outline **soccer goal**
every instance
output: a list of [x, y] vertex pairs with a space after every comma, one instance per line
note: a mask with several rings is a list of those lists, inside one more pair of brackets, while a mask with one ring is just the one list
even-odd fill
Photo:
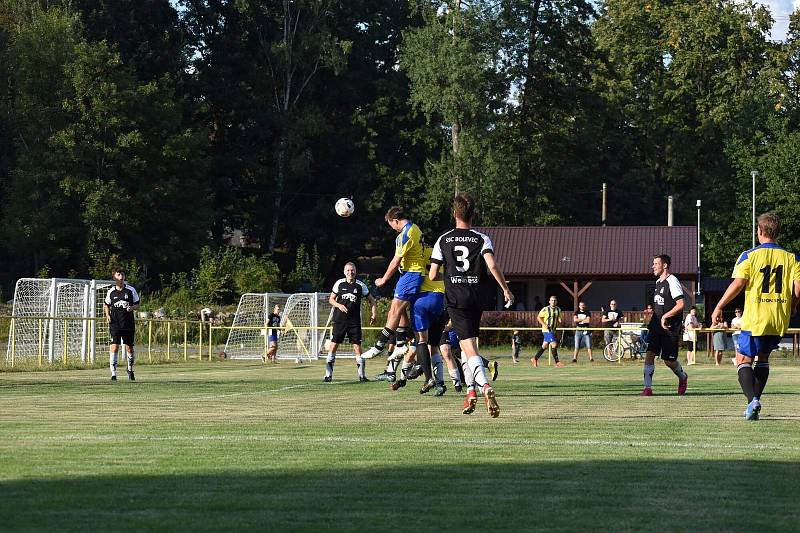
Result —
[[106, 280], [98, 280], [21, 278], [16, 283], [12, 310], [13, 324], [7, 348], [7, 361], [13, 357], [19, 359], [46, 359], [51, 363], [57, 359], [78, 359], [82, 362], [94, 361], [97, 344], [106, 345], [110, 342], [108, 331], [103, 321], [99, 328], [97, 321], [90, 319], [102, 315], [102, 305], [105, 293], [114, 282]]
[[281, 310], [285, 309], [287, 301], [291, 295], [283, 293], [246, 293], [241, 296], [227, 340], [224, 351], [227, 358], [245, 360], [263, 360], [268, 349], [268, 343], [267, 318], [276, 304], [280, 306]]
[[267, 325], [267, 318], [275, 304], [281, 305], [281, 329], [278, 333], [279, 337], [278, 358], [286, 360], [304, 359], [308, 360], [317, 359], [323, 347], [325, 336], [325, 329], [329, 324], [331, 307], [328, 301], [329, 293], [300, 293], [294, 294], [272, 293], [249, 293], [241, 296], [225, 348], [226, 358], [244, 360], [263, 360], [268, 349], [269, 329]]

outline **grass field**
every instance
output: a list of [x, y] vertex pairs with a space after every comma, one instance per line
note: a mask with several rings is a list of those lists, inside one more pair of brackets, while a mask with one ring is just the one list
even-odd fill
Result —
[[[226, 362], [138, 366], [136, 382], [108, 382], [106, 369], [0, 373], [0, 530], [15, 530], [428, 530], [797, 531], [800, 524], [800, 367], [774, 364], [760, 422], [742, 420], [744, 405], [733, 367], [691, 366], [688, 395], [676, 397], [676, 378], [663, 365], [657, 367], [653, 398], [640, 398], [641, 366], [601, 364], [536, 369], [503, 361], [497, 387], [501, 418], [491, 420], [482, 407], [469, 417], [460, 413], [462, 397], [451, 389], [443, 398], [418, 395], [419, 380], [394, 393], [383, 383], [356, 383], [353, 360], [339, 360], [333, 384], [322, 384], [323, 364], [267, 366]], [[381, 370], [375, 359], [367, 370], [371, 376]]]

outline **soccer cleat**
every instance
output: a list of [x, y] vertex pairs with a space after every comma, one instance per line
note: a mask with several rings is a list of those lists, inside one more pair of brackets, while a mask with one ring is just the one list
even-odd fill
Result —
[[461, 393], [463, 389], [462, 385], [460, 383], [458, 384], [454, 384], [455, 391]]
[[574, 358], [570, 361], [573, 363], [577, 363], [577, 359], [575, 358]]
[[127, 373], [130, 381], [135, 381], [135, 377], [134, 372], [133, 370], [128, 370]]
[[394, 382], [396, 378], [396, 374], [394, 373], [389, 373], [384, 371], [384, 372], [375, 376], [375, 379], [378, 381]]
[[495, 418], [499, 416], [500, 411], [499, 406], [496, 400], [495, 390], [488, 384], [484, 385], [482, 393], [484, 397], [488, 413], [491, 417]]
[[393, 391], [397, 391], [398, 390], [406, 385], [406, 380], [404, 379], [400, 379], [390, 385], [390, 389]]
[[490, 379], [494, 382], [497, 378], [499, 373], [498, 362], [496, 361], [491, 361], [489, 364], [490, 375]]
[[407, 379], [412, 380], [416, 379], [417, 378], [421, 375], [423, 374], [422, 367], [421, 365], [414, 365], [408, 373], [407, 375]]
[[555, 367], [558, 368], [563, 368], [564, 366], [564, 364], [559, 361], [560, 362], [556, 362]]
[[402, 357], [404, 355], [408, 352], [409, 348], [408, 345], [404, 345], [396, 348], [392, 351], [390, 357], [389, 355], [389, 360], [399, 361]]
[[462, 413], [465, 414], [471, 414], [475, 409], [477, 402], [477, 394], [474, 388], [470, 388], [464, 401]]
[[365, 376], [361, 377], [359, 377], [359, 382], [369, 382], [370, 380]]
[[437, 383], [435, 389], [434, 396], [435, 396], [439, 397], [444, 395], [447, 389], [444, 383]]
[[652, 389], [649, 387], [645, 387], [640, 394], [640, 396], [652, 396], [653, 394]]
[[373, 346], [373, 347], [369, 348], [366, 352], [362, 353], [362, 358], [366, 359], [370, 359], [378, 355], [382, 352], [382, 351], [383, 350]]
[[761, 407], [759, 400], [753, 399], [748, 405], [744, 413], [744, 418], [747, 420], [759, 420], [759, 415]]
[[539, 366], [538, 361], [539, 360], [534, 357], [533, 356], [530, 360], [532, 364], [534, 367], [538, 367]]
[[323, 378], [323, 382], [328, 383], [332, 382], [332, 376], [326, 376]]
[[678, 395], [684, 395], [686, 392], [688, 384], [688, 375], [687, 377], [683, 379], [679, 379], [678, 387], [677, 391]]
[[117, 381], [117, 377], [116, 375], [112, 375], [111, 377], [111, 381]]
[[427, 393], [435, 387], [435, 382], [432, 378], [424, 383], [420, 390], [420, 394], [425, 394]]

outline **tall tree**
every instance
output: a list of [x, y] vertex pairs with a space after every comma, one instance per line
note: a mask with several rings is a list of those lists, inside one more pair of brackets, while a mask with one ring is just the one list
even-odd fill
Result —
[[590, 23], [595, 15], [593, 5], [587, 0], [554, 1], [550, 0], [514, 0], [503, 3], [502, 20], [507, 61], [504, 66], [516, 93], [508, 105], [508, 122], [512, 132], [510, 139], [518, 163], [518, 188], [521, 208], [515, 218], [516, 223], [596, 223], [599, 217], [590, 215], [590, 209], [573, 209], [575, 198], [585, 205], [599, 190], [601, 177], [609, 171], [603, 143], [605, 111], [602, 101], [598, 99], [591, 86], [592, 69], [596, 62]]
[[[620, 178], [627, 196], [630, 186], [644, 185], [644, 191], [650, 191], [643, 203], [644, 210], [633, 209], [620, 222], [631, 223], [659, 205], [663, 205], [663, 197], [669, 194], [676, 196], [678, 220], [691, 219], [695, 199], [728, 184], [732, 169], [724, 148], [730, 138], [752, 136], [753, 127], [763, 122], [764, 80], [772, 78], [770, 59], [775, 47], [767, 40], [771, 21], [768, 10], [759, 4], [728, 0], [717, 2], [698, 2], [686, 0], [651, 1], [645, 4], [631, 0], [609, 0], [603, 4], [594, 32], [599, 48], [606, 58], [597, 87], [609, 105], [618, 111], [619, 127], [632, 142], [621, 146], [620, 160], [631, 162]], [[706, 198], [712, 208], [722, 196], [710, 194]]]
[[448, 207], [453, 194], [462, 190], [477, 193], [479, 205], [483, 214], [482, 223], [492, 223], [503, 217], [509, 204], [513, 207], [513, 201], [496, 203], [498, 196], [490, 197], [495, 192], [509, 199], [509, 178], [514, 176], [513, 162], [505, 144], [499, 141], [503, 134], [501, 112], [511, 92], [501, 69], [500, 32], [497, 7], [485, 2], [465, 2], [453, 0], [448, 2], [434, 1], [421, 1], [416, 5], [425, 23], [405, 31], [400, 65], [408, 74], [411, 85], [410, 101], [414, 107], [425, 116], [428, 122], [443, 133], [449, 146], [448, 150], [429, 154], [424, 187], [426, 200], [422, 206], [423, 217], [433, 222], [442, 217], [447, 218]]
[[[260, 211], [270, 214], [268, 220], [255, 216], [250, 219], [256, 233], [262, 233], [262, 242], [269, 251], [274, 250], [284, 215], [284, 197], [289, 189], [293, 191], [305, 185], [304, 175], [309, 169], [309, 139], [320, 134], [325, 120], [315, 102], [308, 97], [312, 85], [323, 71], [339, 72], [345, 65], [351, 43], [338, 40], [331, 31], [330, 19], [338, 3], [324, 0], [306, 0], [265, 3], [244, 1], [234, 2], [209, 2], [186, 0], [188, 21], [195, 32], [198, 55], [195, 65], [205, 82], [239, 85], [244, 110], [254, 108], [258, 111], [242, 117], [244, 130], [265, 128], [269, 135], [258, 135], [263, 141], [257, 146], [242, 170], [252, 184], [256, 194], [248, 195]], [[231, 93], [208, 94], [213, 99], [211, 112], [214, 117], [214, 140], [220, 129], [241, 128], [229, 114]], [[221, 64], [208, 62], [229, 53], [238, 60], [232, 66], [223, 58]], [[229, 65], [237, 70], [235, 79], [225, 69]], [[231, 132], [232, 136], [239, 137], [239, 132]], [[227, 133], [221, 132], [221, 143]]]
[[12, 272], [22, 272], [31, 275], [48, 266], [59, 272], [74, 268], [69, 265], [81, 239], [80, 225], [73, 216], [78, 205], [64, 196], [59, 184], [60, 178], [56, 157], [50, 144], [52, 133], [66, 126], [69, 119], [61, 104], [70, 92], [64, 73], [64, 65], [73, 60], [75, 44], [80, 40], [78, 19], [72, 12], [60, 7], [43, 8], [38, 1], [4, 3], [12, 20], [8, 57], [12, 117], [8, 123], [15, 153], [4, 200], [2, 230], [9, 250], [14, 250], [8, 257]]

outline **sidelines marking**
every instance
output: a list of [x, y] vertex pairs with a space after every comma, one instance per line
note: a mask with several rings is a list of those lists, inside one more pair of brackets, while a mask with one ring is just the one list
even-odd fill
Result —
[[[35, 441], [72, 442], [159, 442], [166, 441], [189, 442], [219, 441], [242, 442], [276, 442], [295, 443], [299, 440], [315, 443], [382, 444], [391, 443], [414, 444], [423, 445], [433, 443], [445, 445], [472, 446], [504, 446], [508, 445], [525, 446], [552, 445], [559, 446], [582, 446], [589, 445], [609, 447], [662, 448], [666, 446], [671, 447], [691, 449], [750, 450], [785, 451], [799, 452], [800, 447], [796, 446], [757, 444], [740, 445], [708, 443], [694, 443], [674, 441], [609, 440], [587, 439], [562, 440], [558, 439], [515, 439], [455, 438], [405, 437], [355, 437], [339, 436], [313, 437], [262, 435], [158, 435], [151, 436], [143, 435], [89, 435], [67, 434], [62, 436], [36, 437]], [[14, 440], [26, 440], [22, 437]]]

